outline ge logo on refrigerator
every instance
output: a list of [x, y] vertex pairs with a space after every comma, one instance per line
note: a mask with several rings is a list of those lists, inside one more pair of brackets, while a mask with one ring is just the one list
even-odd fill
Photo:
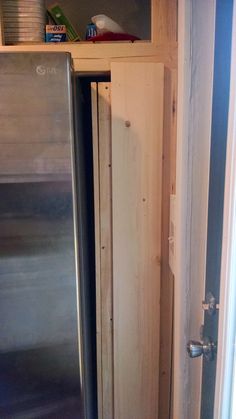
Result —
[[52, 75], [56, 75], [57, 73], [57, 69], [54, 67], [47, 67], [43, 65], [38, 65], [36, 68], [36, 72], [39, 76]]

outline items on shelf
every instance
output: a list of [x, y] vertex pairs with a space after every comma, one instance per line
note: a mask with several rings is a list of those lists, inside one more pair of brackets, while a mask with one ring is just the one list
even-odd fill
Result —
[[95, 36], [91, 36], [86, 40], [95, 42], [96, 41], [124, 41], [128, 40], [133, 42], [140, 39], [136, 36], [126, 33], [125, 32], [123, 28], [116, 22], [107, 16], [103, 14], [99, 15], [93, 16], [91, 19], [94, 24], [95, 24], [97, 32], [98, 33], [93, 35]]
[[66, 26], [64, 25], [46, 25], [46, 29], [45, 42], [64, 42], [67, 40], [66, 35]]
[[122, 27], [117, 23], [109, 17], [103, 14], [101, 14], [99, 15], [94, 16], [91, 18], [92, 22], [96, 25], [98, 35], [101, 35], [108, 32], [115, 33], [124, 33], [124, 31]]
[[5, 43], [9, 45], [14, 44], [26, 42], [34, 43], [35, 42], [44, 42], [45, 24], [45, 8], [43, 0], [2, 0], [2, 14], [4, 29], [4, 33]]
[[75, 41], [81, 40], [78, 33], [70, 21], [65, 15], [61, 7], [57, 4], [53, 4], [53, 5], [48, 7], [47, 10], [50, 16], [57, 26], [58, 25], [65, 25], [67, 34], [67, 39], [72, 42]]
[[[8, 45], [20, 43], [55, 42], [63, 42], [67, 41], [74, 42], [81, 39], [77, 30], [73, 25], [70, 19], [66, 15], [58, 3], [54, 4], [49, 4], [45, 10], [45, 0], [2, 0], [3, 21], [5, 41]], [[85, 37], [87, 41], [122, 41], [126, 40], [133, 41], [140, 39], [133, 35], [126, 33], [119, 24], [109, 17], [103, 14], [99, 14], [91, 17], [91, 22], [87, 25]], [[46, 22], [46, 12], [47, 14], [47, 25]]]
[[95, 24], [94, 23], [90, 23], [87, 25], [86, 32], [86, 40], [88, 40], [96, 36], [97, 34], [97, 29]]
[[106, 32], [106, 33], [92, 37], [93, 38], [88, 39], [88, 41], [96, 42], [117, 41], [129, 41], [133, 42], [141, 39], [136, 36], [124, 33], [120, 33]]

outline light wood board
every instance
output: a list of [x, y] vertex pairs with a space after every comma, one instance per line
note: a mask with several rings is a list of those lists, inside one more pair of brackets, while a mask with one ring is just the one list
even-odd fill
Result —
[[177, 28], [178, 6], [178, 0], [152, 0], [152, 14], [151, 12], [152, 20], [152, 41], [156, 43], [162, 43], [164, 44], [170, 42], [177, 41]]
[[168, 239], [169, 235], [170, 199], [170, 194], [175, 194], [175, 175], [176, 141], [176, 72], [165, 69], [165, 88], [164, 111], [164, 119], [163, 166], [162, 193], [162, 237], [161, 290], [160, 325], [160, 370], [159, 393], [159, 415], [158, 419], [166, 419], [170, 417], [171, 399], [172, 369], [173, 327], [174, 281], [174, 277], [169, 267], [169, 243]]
[[91, 94], [92, 116], [92, 124], [93, 146], [93, 164], [94, 186], [94, 212], [95, 234], [95, 260], [96, 282], [96, 339], [97, 361], [97, 386], [98, 408], [98, 415], [99, 419], [102, 419], [102, 362], [101, 358], [102, 354], [101, 329], [101, 288], [100, 269], [101, 271], [100, 262], [100, 198], [99, 175], [99, 150], [98, 123], [98, 102], [97, 83], [91, 83]]
[[202, 301], [204, 297], [204, 288], [206, 256], [208, 189], [212, 93], [213, 67], [214, 59], [215, 15], [215, 2], [184, 1], [179, 1], [179, 36], [178, 89], [176, 183], [176, 253], [174, 319], [174, 364], [173, 373], [174, 379], [173, 418], [194, 419], [200, 417], [201, 377], [201, 367], [202, 361], [199, 357], [193, 362], [189, 360], [187, 352], [183, 350], [183, 343], [191, 339], [200, 337], [200, 328], [203, 318]]
[[164, 101], [164, 65], [155, 63], [111, 63], [112, 85], [112, 159], [113, 233], [113, 267], [114, 369], [115, 419], [129, 419], [158, 418], [159, 356], [160, 334], [160, 270], [161, 248], [161, 210], [162, 180], [162, 156]]
[[113, 303], [112, 292], [112, 232], [111, 213], [112, 209], [111, 204], [111, 113], [110, 98], [110, 83], [99, 83], [96, 85], [92, 84], [93, 124], [94, 170], [95, 198], [96, 250], [96, 278], [97, 300], [97, 348], [98, 380], [99, 418], [106, 419], [113, 418], [113, 311], [112, 307]]
[[102, 358], [103, 380], [103, 419], [110, 419], [113, 415], [113, 302], [112, 293], [113, 289], [112, 276], [112, 212], [111, 200], [112, 198], [111, 171], [111, 116], [110, 93], [110, 83], [98, 83], [98, 107], [99, 111], [98, 115], [99, 127], [99, 162], [100, 184], [100, 217], [101, 239], [101, 305], [102, 327]]
[[62, 43], [59, 45], [55, 45], [54, 43], [29, 45], [25, 44], [10, 46], [0, 46], [0, 52], [32, 52], [36, 51], [43, 52], [68, 52], [72, 55], [75, 71], [110, 71], [111, 60], [119, 58], [140, 57], [148, 57], [153, 60], [158, 59], [159, 62], [163, 62], [167, 65], [174, 68], [176, 67], [177, 59], [177, 43], [166, 43], [158, 45], [150, 42], [139, 42], [124, 42], [90, 43], [86, 42], [72, 43]]

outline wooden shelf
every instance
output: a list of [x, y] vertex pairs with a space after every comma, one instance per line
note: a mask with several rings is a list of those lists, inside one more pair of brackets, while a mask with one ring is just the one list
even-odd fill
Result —
[[171, 68], [177, 68], [177, 0], [151, 0], [151, 41], [138, 41], [132, 42], [128, 41], [116, 42], [99, 42], [95, 43], [89, 42], [64, 43], [58, 44], [25, 44], [9, 46], [4, 46], [4, 29], [1, 20], [1, 9], [0, 12], [0, 52], [15, 52], [30, 51], [67, 52], [71, 53], [73, 59], [75, 71], [109, 71], [111, 61], [132, 59], [132, 61], [144, 61], [161, 62]]
[[0, 46], [0, 52], [21, 52], [25, 51], [32, 52], [67, 52], [71, 53], [73, 59], [75, 71], [110, 71], [110, 62], [122, 59], [126, 60], [131, 58], [138, 61], [143, 60], [161, 62], [165, 63], [168, 67], [175, 68], [177, 60], [177, 43], [175, 42], [166, 44], [157, 44], [147, 41], [128, 42], [109, 42], [91, 43], [87, 42], [67, 43], [53, 44], [55, 43], [29, 44], [23, 44], [8, 46]]

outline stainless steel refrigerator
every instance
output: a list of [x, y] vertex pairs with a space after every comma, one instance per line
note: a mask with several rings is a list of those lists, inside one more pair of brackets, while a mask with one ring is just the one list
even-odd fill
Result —
[[86, 178], [88, 171], [86, 165], [81, 115], [82, 101], [79, 83], [73, 74], [70, 55], [66, 53], [1, 53], [0, 58], [0, 320], [0, 418], [69, 418], [96, 419], [96, 373], [94, 353], [94, 325], [91, 291], [93, 268], [92, 246], [93, 240], [89, 225], [92, 213], [88, 206], [89, 192]]

